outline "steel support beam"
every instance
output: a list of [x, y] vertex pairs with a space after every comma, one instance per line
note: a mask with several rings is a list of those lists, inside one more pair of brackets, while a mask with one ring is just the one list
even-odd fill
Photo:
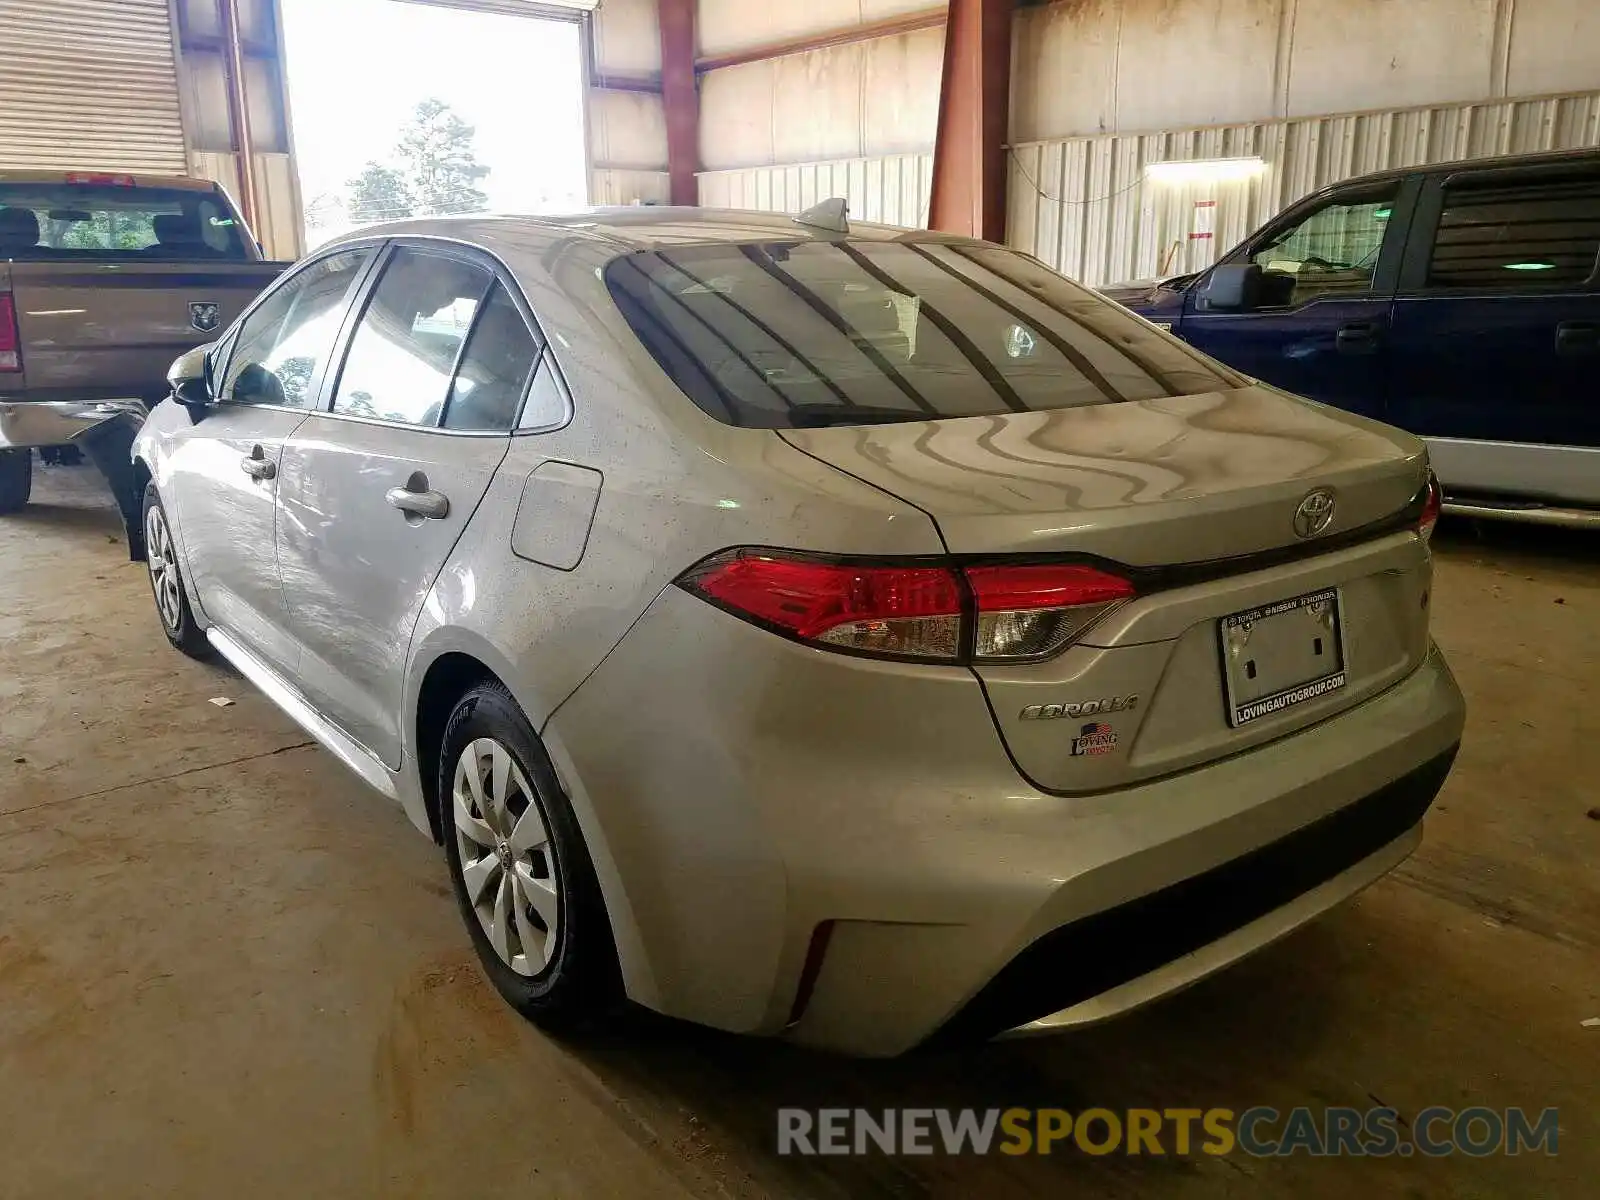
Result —
[[262, 237], [259, 230], [254, 165], [255, 142], [252, 133], [245, 79], [245, 54], [239, 19], [238, 0], [221, 0], [221, 12], [224, 42], [226, 53], [225, 63], [228, 86], [227, 106], [231, 139], [236, 160], [240, 195], [236, 197], [243, 217], [253, 237]]
[[701, 73], [738, 65], [867, 41], [897, 36], [943, 25], [947, 16], [945, 6], [938, 6], [846, 27], [755, 46], [699, 59], [695, 68]]
[[1004, 241], [1006, 215], [1006, 142], [1008, 134], [1013, 0], [951, 0], [948, 12], [930, 207], [930, 227], [940, 231]]
[[675, 205], [695, 205], [698, 201], [698, 97], [695, 70], [696, 37], [695, 28], [696, 0], [657, 0], [661, 55], [661, 87], [667, 136], [670, 202]]

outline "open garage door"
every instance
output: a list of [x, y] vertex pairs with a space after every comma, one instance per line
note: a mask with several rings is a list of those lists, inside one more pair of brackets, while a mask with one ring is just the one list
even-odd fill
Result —
[[187, 168], [175, 64], [169, 0], [2, 0], [0, 8], [0, 169], [78, 169], [183, 174]]
[[307, 245], [312, 248], [353, 229], [388, 220], [495, 212], [531, 213], [570, 212], [587, 204], [582, 17], [586, 5], [470, 0], [281, 0], [286, 67]]

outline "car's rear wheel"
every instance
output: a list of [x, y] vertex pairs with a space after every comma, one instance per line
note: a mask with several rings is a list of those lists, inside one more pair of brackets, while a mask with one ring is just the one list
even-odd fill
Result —
[[565, 1027], [610, 1010], [621, 995], [616, 952], [594, 868], [576, 819], [538, 737], [505, 687], [493, 681], [472, 688], [457, 704], [445, 729], [437, 783], [447, 860], [459, 907], [482, 965], [498, 992], [521, 1014], [547, 1027]]
[[194, 618], [184, 585], [175, 541], [155, 484], [151, 482], [146, 487], [143, 500], [143, 526], [145, 534], [146, 559], [152, 591], [164, 633], [173, 646], [195, 659], [209, 658], [211, 646]]
[[27, 505], [31, 493], [33, 453], [31, 449], [0, 449], [0, 515], [12, 514], [19, 511]]

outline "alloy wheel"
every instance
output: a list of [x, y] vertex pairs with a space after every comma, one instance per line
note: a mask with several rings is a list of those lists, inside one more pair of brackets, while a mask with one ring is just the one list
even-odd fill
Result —
[[491, 738], [479, 738], [465, 746], [454, 767], [452, 790], [453, 823], [463, 884], [469, 901], [496, 956], [522, 976], [535, 976], [546, 968], [557, 950], [561, 911], [554, 856], [544, 818], [526, 777], [504, 745]]
[[181, 580], [177, 564], [175, 547], [160, 507], [152, 504], [146, 516], [146, 555], [152, 586], [159, 612], [168, 630], [175, 634], [182, 628], [182, 609]]

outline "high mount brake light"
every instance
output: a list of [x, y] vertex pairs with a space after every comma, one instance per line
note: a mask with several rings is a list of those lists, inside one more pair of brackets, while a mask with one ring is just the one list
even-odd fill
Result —
[[845, 563], [779, 551], [747, 548], [723, 552], [698, 564], [677, 581], [687, 590], [740, 617], [816, 646], [882, 657], [938, 662], [1020, 662], [1048, 657], [1064, 649], [1112, 607], [1137, 595], [1131, 582], [1093, 567], [1073, 564], [954, 566]]
[[66, 174], [65, 181], [68, 185], [90, 185], [132, 187], [137, 186], [137, 181], [132, 175], [122, 174], [84, 172]]

